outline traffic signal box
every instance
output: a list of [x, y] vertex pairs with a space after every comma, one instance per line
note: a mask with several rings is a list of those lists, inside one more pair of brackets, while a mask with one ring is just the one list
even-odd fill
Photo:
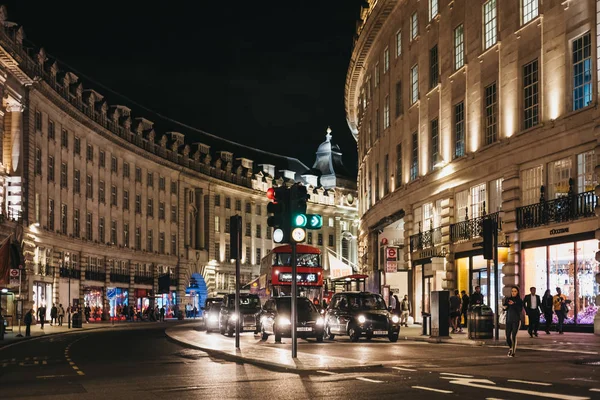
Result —
[[267, 226], [274, 228], [273, 235], [273, 240], [277, 243], [290, 243], [290, 221], [287, 217], [289, 208], [289, 190], [285, 187], [278, 187], [276, 188], [269, 188], [267, 191], [267, 197], [272, 201], [267, 206], [267, 214], [273, 214], [267, 218]]

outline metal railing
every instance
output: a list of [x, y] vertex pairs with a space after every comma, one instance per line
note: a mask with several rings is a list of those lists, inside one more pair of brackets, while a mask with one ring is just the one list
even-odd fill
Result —
[[581, 193], [562, 197], [552, 200], [542, 202], [517, 208], [517, 228], [520, 229], [534, 228], [552, 223], [560, 223], [594, 216], [594, 208], [598, 203], [598, 199], [594, 191], [589, 191]]
[[417, 251], [433, 247], [442, 243], [442, 235], [441, 228], [435, 228], [424, 232], [420, 232], [417, 234], [410, 236], [410, 248], [411, 252]]
[[153, 273], [149, 272], [139, 272], [135, 274], [134, 278], [134, 282], [137, 284], [142, 284], [153, 285], [154, 281]]
[[67, 278], [76, 279], [80, 279], [81, 275], [81, 271], [77, 269], [64, 267], [60, 267], [60, 277]]
[[130, 277], [128, 274], [114, 273], [110, 273], [110, 281], [112, 282], [125, 283], [130, 283]]
[[104, 282], [106, 279], [106, 274], [105, 272], [91, 271], [85, 271], [85, 279], [88, 280], [99, 281]]
[[499, 211], [476, 218], [470, 219], [453, 224], [450, 227], [450, 239], [452, 243], [457, 243], [472, 240], [481, 237], [482, 235], [483, 220], [487, 219], [491, 219], [498, 223], [499, 231], [502, 227], [502, 223]]

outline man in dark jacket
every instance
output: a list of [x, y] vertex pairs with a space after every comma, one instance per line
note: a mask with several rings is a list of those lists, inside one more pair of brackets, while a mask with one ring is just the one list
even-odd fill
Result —
[[482, 295], [480, 286], [475, 286], [475, 291], [470, 297], [469, 309], [476, 305], [483, 305], [484, 303], [483, 295]]
[[465, 290], [461, 290], [462, 303], [461, 316], [463, 317], [464, 321], [464, 327], [467, 328], [468, 326], [468, 312], [470, 299]]
[[42, 331], [44, 328], [46, 313], [46, 307], [42, 305], [42, 306], [38, 308], [37, 315], [40, 322], [41, 327]]
[[31, 336], [31, 325], [33, 321], [33, 310], [31, 309], [25, 314], [24, 321], [24, 322], [26, 326], [26, 332], [25, 336], [27, 337]]
[[526, 295], [524, 299], [524, 308], [529, 320], [528, 331], [531, 338], [533, 335], [538, 336], [538, 332], [541, 310], [540, 312], [541, 301], [540, 296], [536, 294], [536, 288], [531, 286], [530, 290], [530, 294]]
[[54, 303], [51, 309], [51, 319], [50, 326], [53, 326], [53, 323], [58, 324], [58, 309], [55, 304]]

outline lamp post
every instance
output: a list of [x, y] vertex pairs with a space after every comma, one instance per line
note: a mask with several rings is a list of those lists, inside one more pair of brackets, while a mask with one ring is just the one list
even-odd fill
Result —
[[67, 252], [64, 257], [64, 265], [68, 275], [68, 329], [71, 329], [72, 303], [71, 298], [71, 271], [69, 267], [70, 256], [71, 255]]

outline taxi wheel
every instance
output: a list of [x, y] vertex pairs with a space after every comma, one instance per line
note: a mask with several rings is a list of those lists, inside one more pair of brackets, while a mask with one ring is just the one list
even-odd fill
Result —
[[396, 334], [391, 334], [393, 335], [389, 335], [389, 338], [390, 342], [394, 343], [398, 341], [399, 336]]
[[230, 337], [232, 337], [234, 333], [234, 329], [229, 326], [229, 323], [227, 323], [226, 332], [227, 330], [227, 335]]
[[348, 331], [350, 339], [353, 342], [358, 342], [360, 338], [360, 332], [356, 330], [357, 329], [353, 326], [351, 326]]
[[265, 332], [264, 327], [262, 329], [262, 334], [261, 338], [264, 342], [265, 341], [267, 340], [269, 335]]
[[367, 341], [371, 341], [373, 337], [372, 335], [367, 335], [366, 338]]
[[321, 335], [316, 337], [317, 342], [322, 343], [324, 340], [324, 335]]
[[277, 343], [281, 343], [281, 334], [278, 334], [276, 331], [275, 334], [275, 342]]

